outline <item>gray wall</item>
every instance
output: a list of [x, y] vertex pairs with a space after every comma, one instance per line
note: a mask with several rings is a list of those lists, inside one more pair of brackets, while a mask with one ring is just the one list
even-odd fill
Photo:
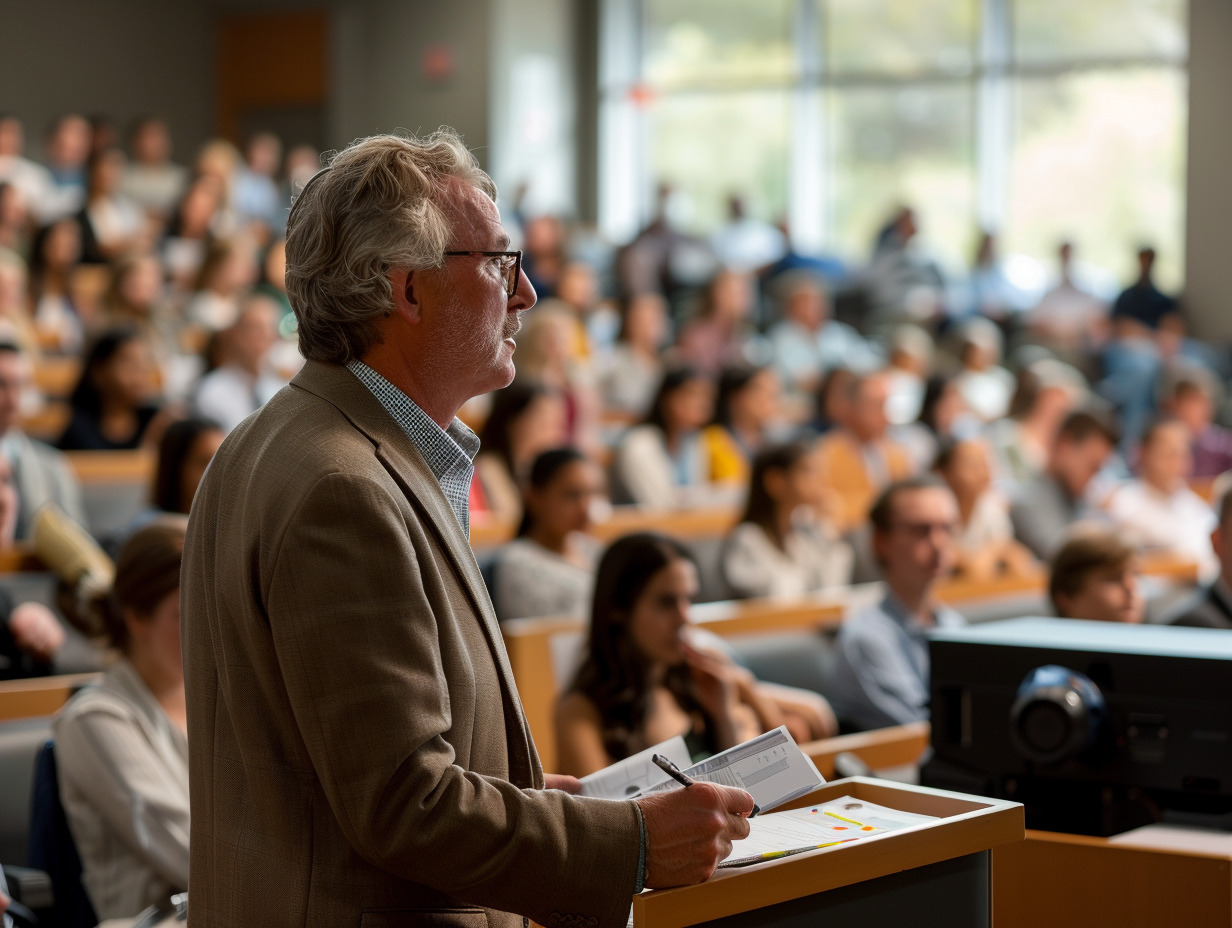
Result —
[[213, 21], [203, 0], [53, 0], [0, 0], [0, 110], [16, 114], [25, 122], [28, 154], [39, 158], [43, 133], [52, 119], [65, 112], [98, 113], [113, 117], [122, 131], [133, 118], [147, 113], [162, 115], [170, 124], [178, 161], [189, 160], [198, 144], [209, 136], [212, 120]]
[[1232, 4], [1228, 0], [1190, 0], [1190, 71], [1186, 249], [1186, 303], [1188, 315], [1197, 334], [1207, 340], [1232, 341], [1232, 177]]

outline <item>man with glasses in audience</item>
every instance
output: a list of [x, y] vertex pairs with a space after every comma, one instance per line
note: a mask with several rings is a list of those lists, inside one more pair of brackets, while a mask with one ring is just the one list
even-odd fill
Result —
[[518, 697], [496, 619], [468, 542], [467, 498], [478, 439], [454, 416], [465, 401], [513, 380], [513, 337], [536, 298], [498, 217], [493, 183], [451, 131], [420, 140], [381, 135], [351, 145], [303, 188], [288, 219], [286, 278], [306, 365], [289, 386], [230, 434], [210, 466], [194, 502], [183, 571], [183, 628], [190, 750], [192, 924], [220, 927], [265, 924], [525, 928], [528, 916], [548, 928], [624, 928], [632, 894], [645, 887], [703, 881], [747, 828], [753, 799], [741, 790], [704, 784], [623, 803], [582, 798], [578, 780], [543, 774]]
[[879, 603], [860, 608], [844, 619], [838, 635], [836, 661], [829, 680], [827, 695], [841, 723], [858, 731], [928, 719], [929, 671], [927, 633], [930, 628], [962, 625], [965, 619], [934, 599], [935, 586], [953, 570], [959, 515], [953, 492], [938, 477], [922, 476], [894, 482], [881, 493], [870, 511], [873, 551], [883, 571], [885, 594]]

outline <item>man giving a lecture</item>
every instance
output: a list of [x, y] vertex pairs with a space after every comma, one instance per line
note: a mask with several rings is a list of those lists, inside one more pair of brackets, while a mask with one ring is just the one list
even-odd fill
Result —
[[190, 754], [190, 924], [212, 928], [250, 928], [255, 925], [523, 928], [526, 916], [549, 928], [623, 928], [634, 890], [703, 881], [746, 829], [752, 798], [742, 791], [704, 784], [635, 801], [582, 799], [576, 780], [544, 774], [528, 730], [491, 604], [469, 546], [467, 500], [477, 439], [454, 415], [469, 398], [506, 386], [514, 376], [512, 337], [537, 297], [499, 221], [494, 185], [454, 133], [443, 130], [424, 139], [380, 135], [354, 143], [306, 185], [289, 214], [286, 283], [306, 364], [290, 385], [230, 434], [209, 469], [195, 500], [184, 558], [182, 604]]

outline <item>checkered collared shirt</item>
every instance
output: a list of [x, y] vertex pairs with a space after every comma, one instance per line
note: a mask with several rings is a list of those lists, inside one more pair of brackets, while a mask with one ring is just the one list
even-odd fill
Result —
[[422, 455], [439, 484], [464, 533], [469, 535], [469, 494], [474, 471], [473, 458], [481, 446], [476, 434], [456, 417], [445, 431], [403, 392], [378, 373], [360, 361], [354, 359], [345, 366], [368, 389], [402, 429]]

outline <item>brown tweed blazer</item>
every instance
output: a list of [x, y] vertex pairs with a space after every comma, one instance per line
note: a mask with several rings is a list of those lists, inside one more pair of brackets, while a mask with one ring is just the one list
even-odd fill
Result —
[[524, 915], [552, 928], [623, 928], [635, 882], [641, 829], [632, 803], [584, 799], [542, 789], [543, 779], [490, 602], [466, 539], [435, 479], [412, 443], [364, 386], [343, 367], [309, 362], [289, 386], [230, 434], [209, 468], [193, 505], [182, 575], [182, 617], [190, 748], [190, 924], [215, 928], [294, 926], [518, 928]]

